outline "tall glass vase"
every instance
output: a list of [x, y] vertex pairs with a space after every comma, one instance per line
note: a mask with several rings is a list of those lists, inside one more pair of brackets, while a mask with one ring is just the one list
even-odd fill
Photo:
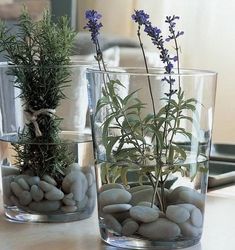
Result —
[[[0, 65], [0, 142], [3, 202], [5, 215], [13, 221], [50, 222], [64, 222], [84, 219], [91, 215], [95, 205], [96, 195], [96, 190], [93, 160], [92, 142], [89, 119], [87, 115], [88, 105], [86, 71], [88, 64], [84, 62], [74, 62], [70, 65], [58, 66], [40, 66], [36, 67], [26, 66], [10, 66], [5, 63]], [[62, 91], [57, 94], [58, 89], [49, 87], [58, 84], [62, 84]], [[61, 74], [66, 77], [60, 82], [56, 79], [61, 79]], [[59, 96], [60, 100], [54, 100]]]
[[96, 169], [99, 225], [102, 240], [114, 246], [132, 249], [171, 249], [191, 246], [199, 242], [203, 231], [204, 212], [208, 175], [208, 165], [215, 97], [216, 83], [216, 73], [202, 70], [180, 70], [180, 74], [166, 75], [162, 69], [150, 69], [148, 75], [145, 69], [139, 68], [117, 69], [102, 71], [92, 69], [88, 71], [89, 87], [89, 103], [92, 121], [93, 142], [96, 161]]

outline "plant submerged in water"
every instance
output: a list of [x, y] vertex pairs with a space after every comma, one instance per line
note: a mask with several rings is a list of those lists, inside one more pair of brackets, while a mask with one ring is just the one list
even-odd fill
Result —
[[0, 30], [0, 51], [5, 51], [8, 62], [15, 66], [9, 68], [8, 74], [15, 76], [15, 86], [20, 89], [20, 95], [24, 108], [24, 114], [28, 122], [25, 126], [23, 130], [19, 132], [17, 144], [12, 144], [17, 153], [17, 164], [23, 172], [29, 170], [36, 175], [41, 177], [45, 174], [48, 174], [60, 182], [64, 174], [64, 169], [73, 161], [70, 156], [67, 146], [61, 142], [59, 135], [60, 131], [59, 126], [61, 119], [55, 115], [55, 111], [63, 98], [65, 98], [63, 91], [70, 79], [70, 72], [69, 68], [64, 66], [69, 64], [71, 58], [69, 58], [75, 34], [68, 26], [68, 20], [64, 16], [60, 19], [58, 24], [53, 24], [49, 12], [44, 13], [43, 19], [37, 22], [33, 22], [27, 11], [23, 11], [20, 17], [18, 26], [19, 30], [17, 34], [11, 34], [7, 29], [3, 23], [1, 23]]
[[[124, 87], [122, 83], [118, 80], [111, 80], [107, 71], [107, 81], [104, 80], [104, 86], [102, 91], [103, 97], [99, 99], [96, 109], [96, 116], [104, 107], [109, 110], [102, 124], [102, 138], [101, 142], [105, 148], [106, 159], [101, 167], [103, 183], [107, 183], [119, 181], [128, 186], [127, 174], [130, 169], [138, 169], [140, 185], [143, 179], [148, 179], [154, 190], [152, 198], [151, 207], [155, 204], [156, 199], [158, 199], [160, 209], [165, 212], [166, 211], [165, 188], [166, 182], [170, 174], [176, 172], [181, 172], [183, 175], [187, 169], [185, 162], [187, 155], [186, 150], [174, 140], [177, 135], [183, 136], [191, 140], [192, 134], [181, 127], [181, 122], [185, 120], [192, 122], [193, 118], [187, 114], [195, 111], [197, 102], [194, 98], [184, 100], [184, 93], [181, 88], [180, 79], [180, 75], [174, 76], [174, 63], [177, 63], [177, 73], [180, 73], [179, 64], [179, 48], [176, 39], [184, 33], [175, 31], [176, 21], [180, 18], [177, 16], [170, 16], [166, 17], [166, 22], [169, 26], [169, 35], [165, 40], [160, 29], [153, 26], [149, 19], [149, 15], [142, 10], [138, 10], [132, 15], [132, 19], [138, 24], [137, 34], [143, 55], [145, 66], [149, 92], [151, 99], [152, 112], [143, 117], [142, 113], [146, 108], [146, 104], [139, 99], [135, 97], [136, 92], [131, 93], [124, 98], [119, 95], [117, 90]], [[169, 86], [167, 91], [161, 101], [165, 103], [159, 111], [154, 100], [150, 76], [147, 74], [152, 72], [148, 67], [141, 35], [141, 30], [142, 26], [160, 53], [160, 58], [164, 65], [164, 76], [161, 82]], [[85, 27], [89, 29], [92, 40], [96, 47], [97, 54], [96, 58], [99, 64], [99, 68], [103, 67], [105, 72], [106, 70], [99, 44], [98, 35], [102, 24], [98, 22], [101, 17], [96, 11], [92, 10], [86, 12], [86, 17], [89, 21]], [[165, 42], [174, 41], [176, 56], [171, 56], [168, 49], [165, 46]], [[151, 142], [147, 141], [146, 138], [151, 138]], [[178, 81], [178, 87], [175, 85]]]

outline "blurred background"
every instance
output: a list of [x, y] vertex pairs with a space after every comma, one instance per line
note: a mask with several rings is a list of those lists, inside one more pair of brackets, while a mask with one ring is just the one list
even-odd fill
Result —
[[[235, 11], [235, 1], [226, 0], [222, 1], [216, 0], [178, 0], [176, 1], [166, 0], [70, 0], [0, 0], [0, 19], [5, 20], [10, 28], [15, 24], [22, 8], [22, 4], [25, 4], [34, 20], [40, 19], [45, 8], [49, 8], [56, 22], [57, 17], [65, 14], [70, 17], [70, 25], [79, 32], [77, 40], [74, 54], [83, 57], [89, 56], [93, 52], [89, 37], [83, 30], [85, 24], [84, 13], [86, 9], [96, 9], [103, 15], [102, 22], [104, 27], [102, 32], [103, 36], [102, 41], [103, 49], [107, 50], [107, 55], [109, 59], [115, 61], [114, 57], [118, 57], [118, 62], [113, 65], [130, 66], [136, 66], [136, 64], [142, 64], [142, 59], [139, 52], [136, 36], [136, 24], [132, 22], [130, 17], [134, 9], [144, 9], [150, 16], [152, 23], [164, 30], [165, 25], [164, 20], [166, 15], [179, 15], [181, 19], [178, 26], [179, 30], [183, 30], [186, 34], [180, 38], [181, 54], [181, 67], [204, 69], [212, 70], [218, 72], [218, 81], [215, 114], [214, 124], [213, 139], [213, 143], [226, 143], [235, 144], [235, 74], [233, 74], [233, 66], [235, 66], [235, 30], [232, 25], [235, 20], [234, 9]], [[147, 50], [148, 58], [154, 66], [158, 66], [159, 62], [156, 49], [151, 44], [147, 38], [143, 41]]]

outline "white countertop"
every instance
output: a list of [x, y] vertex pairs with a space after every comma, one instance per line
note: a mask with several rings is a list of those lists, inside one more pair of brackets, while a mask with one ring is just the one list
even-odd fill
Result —
[[[7, 221], [4, 216], [1, 207], [0, 218], [0, 250], [116, 250], [117, 248], [108, 246], [100, 241], [98, 228], [97, 211], [94, 212], [92, 217], [88, 219], [76, 222], [51, 224], [43, 223], [15, 223]], [[214, 191], [208, 193], [204, 226], [204, 230], [201, 243], [186, 250], [235, 250], [235, 185]]]

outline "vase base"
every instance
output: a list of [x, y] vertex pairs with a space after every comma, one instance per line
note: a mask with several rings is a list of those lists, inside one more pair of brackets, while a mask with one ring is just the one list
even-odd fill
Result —
[[196, 238], [190, 239], [183, 239], [185, 240], [180, 239], [172, 241], [159, 241], [161, 240], [156, 241], [140, 238], [142, 237], [133, 236], [129, 237], [116, 235], [111, 231], [107, 229], [102, 229], [101, 227], [100, 231], [101, 235], [101, 239], [106, 243], [112, 246], [120, 248], [131, 249], [135, 249], [142, 250], [146, 249], [151, 250], [161, 250], [180, 249], [185, 248], [198, 244], [200, 241], [201, 236]]
[[82, 211], [63, 213], [59, 211], [57, 212], [45, 214], [34, 213], [32, 212], [24, 211], [14, 206], [15, 207], [5, 207], [4, 210], [5, 215], [7, 219], [13, 222], [17, 222], [24, 223], [22, 222], [45, 223], [58, 223], [76, 221], [86, 219], [90, 217], [93, 211], [93, 209], [92, 208], [89, 212], [88, 210]]

